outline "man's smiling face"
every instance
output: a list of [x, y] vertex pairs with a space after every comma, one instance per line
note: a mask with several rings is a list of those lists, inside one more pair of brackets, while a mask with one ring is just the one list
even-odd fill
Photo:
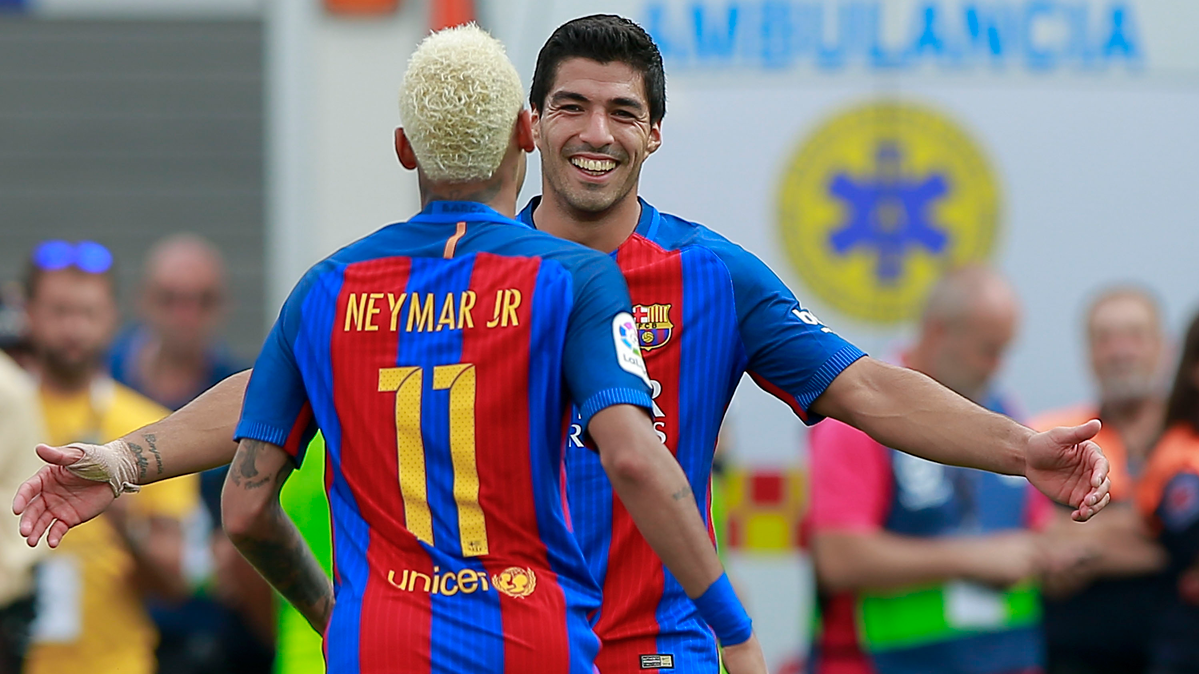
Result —
[[601, 213], [628, 198], [635, 198], [642, 162], [661, 145], [660, 122], [652, 123], [642, 75], [623, 62], [600, 63], [589, 59], [576, 57], [565, 60], [559, 65], [542, 110], [533, 111], [533, 121], [536, 143], [541, 155], [542, 172], [549, 189], [571, 208], [588, 213]]

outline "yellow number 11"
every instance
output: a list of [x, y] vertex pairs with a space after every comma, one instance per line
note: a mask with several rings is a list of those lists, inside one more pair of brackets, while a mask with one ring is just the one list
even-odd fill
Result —
[[[460, 363], [432, 368], [434, 390], [449, 390], [449, 428], [451, 457], [454, 472], [453, 493], [457, 507], [461, 547], [464, 556], [479, 556], [489, 553], [486, 525], [479, 501], [479, 481], [476, 456], [475, 429], [476, 371], [474, 364]], [[378, 392], [396, 392], [395, 415], [400, 488], [405, 510], [405, 525], [418, 539], [430, 545], [434, 545], [432, 517], [428, 501], [426, 464], [421, 424], [421, 413], [424, 370], [418, 367], [395, 367], [379, 369]]]

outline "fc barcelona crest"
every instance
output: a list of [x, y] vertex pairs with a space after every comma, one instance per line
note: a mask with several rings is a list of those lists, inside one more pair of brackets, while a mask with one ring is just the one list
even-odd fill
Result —
[[644, 352], [651, 351], [665, 345], [671, 338], [674, 326], [670, 319], [671, 304], [653, 304], [651, 305], [634, 305], [633, 310], [633, 316], [636, 323], [640, 348]]

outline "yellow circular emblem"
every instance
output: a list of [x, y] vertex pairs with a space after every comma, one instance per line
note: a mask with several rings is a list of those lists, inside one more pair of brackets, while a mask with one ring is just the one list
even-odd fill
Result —
[[510, 567], [493, 576], [493, 585], [500, 591], [509, 596], [517, 598], [523, 598], [532, 594], [536, 587], [536, 575], [531, 568]]
[[779, 225], [789, 258], [806, 284], [821, 300], [849, 316], [877, 323], [901, 322], [917, 315], [930, 288], [947, 268], [988, 258], [993, 250], [999, 218], [998, 186], [982, 150], [951, 120], [924, 107], [897, 103], [875, 103], [853, 108], [824, 123], [797, 149], [782, 181], [778, 204]]

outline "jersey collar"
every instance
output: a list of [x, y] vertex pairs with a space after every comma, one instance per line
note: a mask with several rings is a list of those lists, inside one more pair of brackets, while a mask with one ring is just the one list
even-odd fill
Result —
[[[637, 198], [641, 208], [639, 220], [634, 232], [652, 241], [656, 235], [661, 222], [661, 216], [657, 209], [640, 197]], [[541, 202], [542, 196], [533, 196], [517, 217], [520, 221], [530, 227], [537, 229], [532, 215]]]
[[523, 226], [531, 226], [521, 221], [507, 217], [483, 203], [467, 201], [432, 201], [418, 214], [410, 220], [416, 222], [445, 223], [454, 223], [462, 221], [482, 221]]

